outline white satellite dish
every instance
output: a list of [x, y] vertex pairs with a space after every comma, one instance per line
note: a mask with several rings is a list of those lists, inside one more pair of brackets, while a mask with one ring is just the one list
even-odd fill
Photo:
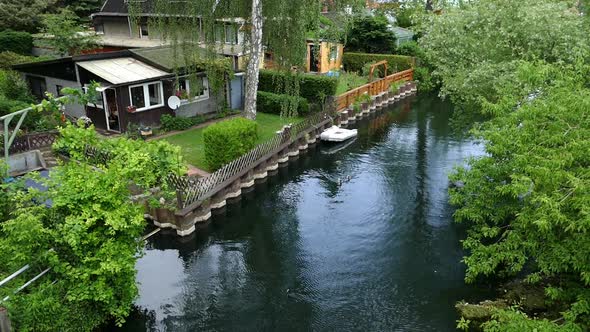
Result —
[[179, 97], [173, 95], [169, 97], [167, 102], [170, 109], [171, 108], [173, 110], [177, 110], [180, 106], [181, 105], [181, 101]]

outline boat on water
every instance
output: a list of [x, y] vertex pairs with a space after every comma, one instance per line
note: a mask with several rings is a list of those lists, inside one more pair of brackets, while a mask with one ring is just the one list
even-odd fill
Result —
[[337, 126], [332, 126], [321, 133], [320, 138], [322, 141], [331, 142], [343, 142], [352, 139], [358, 135], [357, 129], [344, 129]]

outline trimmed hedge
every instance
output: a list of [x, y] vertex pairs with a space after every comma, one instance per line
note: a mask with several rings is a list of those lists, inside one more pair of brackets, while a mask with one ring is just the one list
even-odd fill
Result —
[[310, 111], [309, 103], [306, 99], [302, 97], [271, 93], [271, 92], [258, 91], [257, 96], [257, 111], [264, 113], [272, 114], [281, 115], [284, 106], [287, 107], [297, 104], [297, 116], [303, 116], [307, 115]]
[[167, 114], [163, 114], [160, 119], [160, 129], [164, 131], [178, 131], [185, 130], [195, 125], [203, 123], [206, 119], [202, 116], [192, 117], [177, 117]]
[[361, 73], [363, 71], [363, 67], [368, 63], [386, 60], [388, 63], [388, 72], [397, 72], [409, 69], [415, 66], [415, 58], [408, 56], [385, 54], [375, 54], [359, 53], [345, 52], [343, 58], [344, 71]]
[[215, 170], [248, 152], [255, 147], [258, 136], [257, 129], [257, 122], [239, 117], [219, 122], [206, 128], [203, 132], [205, 159], [210, 169]]
[[294, 84], [285, 84], [288, 82], [294, 82], [291, 80], [299, 79], [299, 95], [307, 100], [311, 103], [323, 103], [323, 97], [334, 96], [336, 93], [338, 82], [336, 78], [332, 77], [317, 75], [305, 74], [297, 75], [293, 75], [287, 72], [283, 72], [272, 70], [261, 70], [259, 78], [259, 91], [270, 92], [276, 94], [283, 94], [287, 93], [285, 86], [291, 86]]
[[24, 55], [30, 55], [33, 47], [33, 39], [32, 35], [26, 32], [9, 30], [5, 30], [0, 32], [0, 52], [8, 51]]

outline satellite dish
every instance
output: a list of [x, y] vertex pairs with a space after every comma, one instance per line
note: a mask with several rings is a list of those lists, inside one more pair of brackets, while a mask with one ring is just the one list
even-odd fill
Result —
[[181, 101], [179, 97], [173, 95], [168, 98], [168, 105], [172, 110], [176, 110], [180, 107], [181, 103]]

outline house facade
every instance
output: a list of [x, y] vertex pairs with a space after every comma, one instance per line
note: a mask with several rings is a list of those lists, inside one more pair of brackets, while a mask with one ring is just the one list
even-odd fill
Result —
[[[41, 99], [46, 90], [59, 97], [61, 88], [66, 87], [88, 89], [92, 81], [101, 84], [97, 90], [99, 98], [95, 103], [84, 105], [67, 105], [65, 111], [68, 116], [75, 118], [86, 116], [91, 119], [96, 128], [112, 132], [125, 132], [139, 126], [158, 126], [162, 115], [166, 114], [183, 117], [191, 117], [215, 112], [221, 108], [241, 109], [243, 105], [243, 76], [238, 72], [230, 82], [226, 82], [223, 91], [212, 92], [205, 72], [185, 74], [174, 69], [170, 62], [172, 49], [168, 47], [159, 47], [70, 57], [50, 61], [19, 65], [14, 67], [28, 81], [33, 93]], [[180, 100], [179, 105], [168, 102], [173, 95]]]
[[[138, 23], [134, 23], [129, 14], [129, 5], [127, 0], [106, 0], [100, 11], [91, 15], [94, 28], [98, 36], [98, 42], [103, 49], [118, 50], [164, 46], [170, 43], [162, 38], [161, 32], [154, 26], [150, 24], [150, 19], [158, 15], [151, 8], [151, 0], [142, 0], [140, 6], [142, 12], [136, 15]], [[187, 26], [192, 27], [190, 33], [199, 37], [194, 41], [204, 48], [211, 47], [218, 55], [231, 58], [235, 71], [245, 71], [247, 62], [248, 52], [245, 46], [246, 41], [245, 34], [247, 29], [245, 20], [240, 18], [220, 19], [215, 24], [214, 43], [205, 44], [201, 18], [196, 16], [175, 15], [179, 18], [187, 21]]]

